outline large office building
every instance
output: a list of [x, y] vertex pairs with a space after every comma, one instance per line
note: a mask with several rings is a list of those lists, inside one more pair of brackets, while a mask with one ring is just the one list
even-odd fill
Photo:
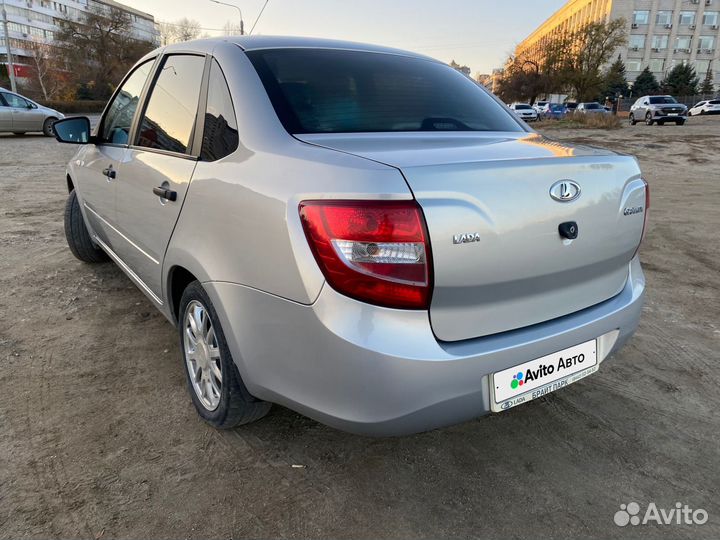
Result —
[[4, 0], [7, 17], [8, 36], [4, 36], [3, 25], [0, 23], [0, 62], [2, 69], [6, 69], [7, 55], [6, 40], [8, 40], [15, 65], [15, 74], [20, 79], [29, 76], [32, 53], [30, 46], [32, 41], [51, 44], [59, 28], [61, 19], [82, 20], [83, 14], [91, 10], [106, 10], [110, 8], [117, 8], [128, 14], [132, 23], [132, 37], [142, 40], [159, 43], [159, 36], [153, 16], [111, 0]]
[[618, 51], [626, 64], [629, 80], [633, 81], [646, 66], [660, 79], [676, 64], [685, 62], [693, 65], [701, 78], [711, 69], [716, 83], [720, 80], [720, 61], [718, 53], [720, 38], [720, 0], [570, 0], [520, 44], [516, 49], [516, 56], [538, 60], [542, 58], [545, 45], [556, 33], [572, 32], [590, 22], [607, 21], [623, 18], [627, 21], [629, 42], [627, 46]]

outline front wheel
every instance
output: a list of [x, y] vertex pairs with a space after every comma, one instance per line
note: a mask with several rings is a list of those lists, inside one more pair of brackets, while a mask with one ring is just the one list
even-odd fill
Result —
[[48, 118], [44, 121], [43, 128], [43, 134], [48, 137], [54, 137], [55, 133], [54, 132], [54, 125], [57, 119], [52, 117]]
[[652, 126], [654, 122], [652, 116], [652, 114], [648, 112], [646, 115], [645, 120], [646, 125], [651, 126]]
[[220, 429], [226, 429], [258, 420], [267, 414], [271, 407], [270, 403], [256, 399], [249, 393], [242, 380], [229, 350], [217, 313], [209, 297], [199, 282], [193, 281], [185, 290], [181, 298], [178, 327], [187, 381], [193, 403], [199, 415], [209, 424]]
[[64, 217], [64, 227], [67, 243], [71, 251], [76, 258], [87, 263], [94, 263], [105, 262], [108, 258], [104, 251], [93, 242], [86, 227], [80, 208], [75, 190], [70, 192], [67, 200]]
[[683, 126], [685, 124], [685, 120], [679, 120], [675, 123], [679, 126]]
[[630, 113], [629, 117], [629, 121], [631, 126], [635, 126], [637, 123], [633, 113]]

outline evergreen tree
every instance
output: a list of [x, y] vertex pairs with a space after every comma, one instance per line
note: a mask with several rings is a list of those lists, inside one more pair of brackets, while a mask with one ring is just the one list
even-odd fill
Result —
[[609, 68], [604, 77], [604, 87], [602, 93], [602, 98], [609, 97], [613, 102], [620, 96], [629, 96], [629, 89], [626, 74], [626, 67], [619, 54], [617, 59]]
[[713, 74], [710, 66], [707, 71], [704, 79], [700, 88], [700, 94], [710, 95], [714, 94]]
[[661, 85], [663, 92], [677, 96], [690, 96], [698, 94], [699, 79], [693, 67], [688, 63], [684, 62], [673, 67], [662, 82]]
[[635, 97], [639, 97], [647, 95], [654, 95], [658, 93], [660, 89], [660, 85], [654, 75], [647, 66], [638, 76], [633, 86], [632, 90]]

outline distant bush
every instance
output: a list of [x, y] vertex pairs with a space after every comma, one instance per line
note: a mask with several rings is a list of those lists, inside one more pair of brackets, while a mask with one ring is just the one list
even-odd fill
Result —
[[569, 115], [561, 120], [545, 120], [540, 122], [535, 125], [538, 129], [578, 129], [582, 128], [593, 129], [604, 129], [608, 130], [621, 128], [623, 123], [617, 116], [610, 114], [578, 114]]
[[63, 113], [69, 113], [73, 114], [78, 113], [102, 113], [107, 102], [103, 100], [86, 100], [64, 101], [47, 101], [41, 100], [37, 102], [42, 105], [56, 110]]

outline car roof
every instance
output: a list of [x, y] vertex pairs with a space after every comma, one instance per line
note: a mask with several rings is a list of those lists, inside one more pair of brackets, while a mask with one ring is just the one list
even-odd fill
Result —
[[278, 36], [232, 36], [200, 39], [166, 46], [150, 53], [146, 57], [151, 57], [161, 50], [165, 52], [191, 52], [211, 53], [217, 45], [225, 43], [234, 44], [246, 51], [285, 48], [306, 48], [346, 50], [385, 53], [406, 56], [439, 62], [439, 60], [418, 53], [372, 44], [347, 41], [306, 37]]

